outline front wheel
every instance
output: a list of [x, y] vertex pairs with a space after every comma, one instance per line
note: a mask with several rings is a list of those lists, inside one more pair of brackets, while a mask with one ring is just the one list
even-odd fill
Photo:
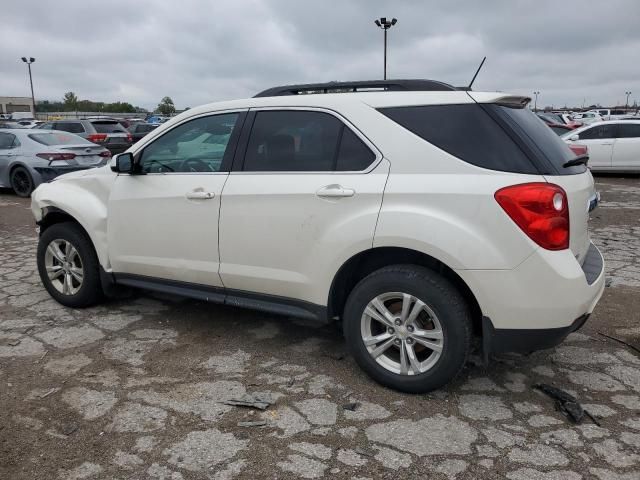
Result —
[[102, 298], [103, 294], [100, 281], [98, 260], [91, 241], [83, 230], [76, 224], [72, 222], [66, 222], [53, 225], [46, 229], [40, 237], [37, 252], [37, 262], [39, 274], [45, 288], [53, 298], [63, 305], [76, 308], [85, 307], [98, 303]]
[[344, 329], [347, 343], [355, 359], [368, 375], [381, 384], [394, 389], [411, 393], [422, 393], [434, 390], [448, 383], [458, 374], [464, 365], [470, 348], [471, 336], [471, 317], [467, 303], [457, 289], [444, 277], [429, 269], [412, 265], [397, 265], [384, 268], [374, 272], [359, 282], [349, 296], [344, 312]]

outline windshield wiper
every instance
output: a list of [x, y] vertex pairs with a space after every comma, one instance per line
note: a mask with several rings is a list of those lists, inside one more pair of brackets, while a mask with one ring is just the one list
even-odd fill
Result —
[[589, 155], [587, 154], [581, 154], [583, 155], [579, 155], [563, 164], [563, 168], [566, 168], [581, 165], [586, 165], [589, 159]]

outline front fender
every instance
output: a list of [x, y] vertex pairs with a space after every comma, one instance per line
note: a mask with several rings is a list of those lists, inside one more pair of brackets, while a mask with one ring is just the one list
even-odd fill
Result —
[[66, 213], [75, 219], [87, 232], [93, 244], [100, 263], [106, 269], [110, 268], [107, 245], [107, 204], [112, 185], [116, 175], [108, 171], [108, 167], [73, 173], [58, 178], [54, 182], [41, 184], [32, 194], [31, 209], [37, 222], [42, 221], [46, 209], [53, 207]]

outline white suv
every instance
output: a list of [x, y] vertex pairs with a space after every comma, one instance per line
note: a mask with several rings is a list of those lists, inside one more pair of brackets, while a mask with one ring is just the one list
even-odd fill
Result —
[[442, 83], [424, 80], [294, 86], [270, 89], [251, 99], [210, 104], [189, 110], [159, 127], [104, 168], [69, 174], [36, 188], [31, 206], [40, 228], [38, 267], [44, 286], [57, 301], [72, 308], [93, 305], [119, 285], [182, 295], [202, 300], [315, 319], [341, 319], [349, 348], [360, 366], [379, 383], [408, 392], [426, 392], [448, 383], [463, 367], [474, 337], [480, 337], [485, 359], [491, 352], [528, 351], [554, 346], [585, 322], [604, 290], [603, 259], [587, 234], [589, 211], [598, 203], [593, 180], [585, 164], [526, 107], [528, 98], [460, 90]]

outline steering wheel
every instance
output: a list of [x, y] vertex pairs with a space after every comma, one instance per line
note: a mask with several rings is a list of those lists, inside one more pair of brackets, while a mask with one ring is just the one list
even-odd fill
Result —
[[198, 158], [188, 158], [181, 163], [180, 170], [182, 172], [187, 172], [191, 171], [198, 172], [206, 172], [211, 171], [210, 165], [204, 161]]

